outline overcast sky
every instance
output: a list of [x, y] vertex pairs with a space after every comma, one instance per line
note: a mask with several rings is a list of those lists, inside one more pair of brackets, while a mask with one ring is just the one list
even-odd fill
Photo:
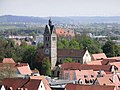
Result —
[[0, 0], [0, 15], [16, 15], [33, 16], [120, 16], [120, 0]]

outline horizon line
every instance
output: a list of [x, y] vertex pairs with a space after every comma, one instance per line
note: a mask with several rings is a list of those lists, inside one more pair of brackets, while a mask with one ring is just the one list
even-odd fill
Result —
[[10, 14], [6, 14], [4, 15], [0, 15], [1, 16], [17, 16], [30, 17], [44, 17], [42, 18], [46, 17], [44, 18], [53, 17], [120, 17], [120, 15], [74, 15], [62, 16], [57, 15], [55, 16], [56, 15], [46, 16], [36, 16], [32, 15], [34, 16], [30, 15], [18, 15]]

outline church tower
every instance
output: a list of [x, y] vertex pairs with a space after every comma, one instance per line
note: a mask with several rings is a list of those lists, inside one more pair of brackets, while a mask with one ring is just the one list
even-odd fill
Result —
[[57, 60], [57, 36], [55, 32], [55, 28], [53, 24], [52, 26], [52, 22], [50, 18], [48, 23], [49, 24], [45, 26], [44, 37], [44, 55], [50, 58], [51, 62], [51, 68], [52, 70], [54, 66], [55, 67]]

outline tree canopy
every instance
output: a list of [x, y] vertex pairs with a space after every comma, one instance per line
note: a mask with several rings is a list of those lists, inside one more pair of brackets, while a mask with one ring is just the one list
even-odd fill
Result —
[[119, 52], [120, 46], [116, 45], [113, 41], [109, 40], [109, 42], [108, 40], [102, 48], [104, 53], [109, 57], [119, 56], [120, 54], [120, 50]]

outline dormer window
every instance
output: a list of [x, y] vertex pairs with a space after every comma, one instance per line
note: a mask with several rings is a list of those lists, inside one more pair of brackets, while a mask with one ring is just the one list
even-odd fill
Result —
[[92, 79], [94, 76], [95, 75], [91, 75]]
[[87, 78], [89, 76], [85, 75], [84, 74], [84, 78]]

